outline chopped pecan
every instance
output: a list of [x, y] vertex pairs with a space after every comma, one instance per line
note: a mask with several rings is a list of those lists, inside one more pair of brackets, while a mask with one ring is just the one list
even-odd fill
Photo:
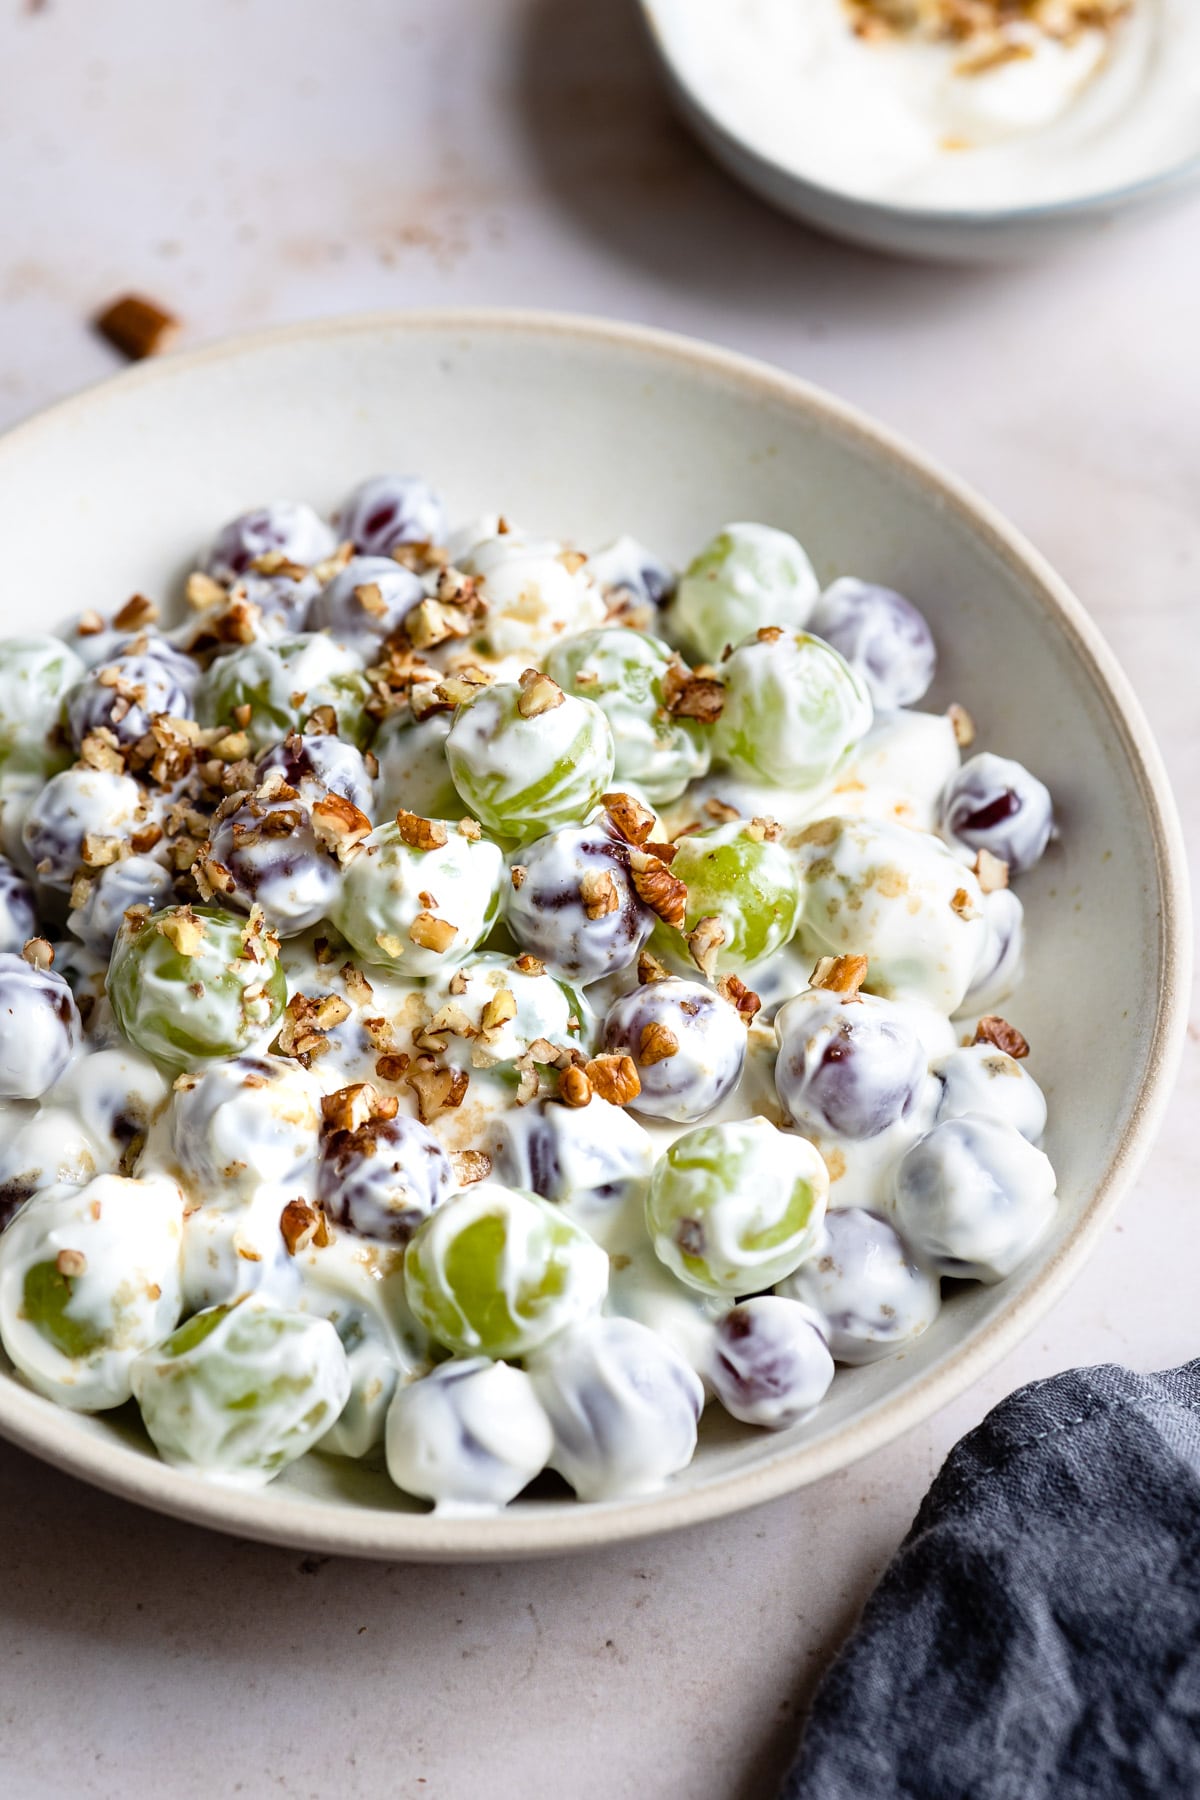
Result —
[[293, 1199], [285, 1205], [280, 1216], [280, 1229], [288, 1254], [294, 1256], [312, 1247], [325, 1247], [333, 1241], [324, 1212], [300, 1199]]
[[197, 611], [204, 611], [223, 602], [226, 598], [226, 591], [222, 584], [206, 572], [194, 569], [188, 576], [185, 586], [185, 597], [188, 605]]
[[529, 976], [539, 976], [545, 973], [545, 965], [541, 960], [529, 953], [523, 953], [514, 960], [512, 967], [516, 972]]
[[638, 800], [627, 793], [618, 791], [603, 794], [601, 798], [615, 831], [629, 844], [639, 846], [644, 845], [655, 825], [655, 815]]
[[465, 1070], [453, 1070], [440, 1066], [431, 1055], [421, 1055], [406, 1071], [403, 1078], [416, 1097], [419, 1117], [422, 1123], [429, 1123], [440, 1111], [459, 1107], [465, 1097], [469, 1083], [469, 1076]]
[[410, 610], [404, 619], [404, 630], [411, 644], [418, 650], [432, 648], [454, 637], [462, 637], [469, 634], [471, 627], [471, 615], [466, 608], [442, 603], [427, 597]]
[[1029, 1045], [1022, 1033], [998, 1015], [984, 1015], [977, 1023], [973, 1043], [989, 1043], [1018, 1061], [1029, 1055]]
[[658, 1021], [652, 1021], [644, 1025], [640, 1033], [637, 1060], [641, 1066], [651, 1066], [676, 1055], [679, 1049], [678, 1037], [667, 1027]]
[[726, 942], [726, 933], [718, 915], [705, 915], [699, 919], [693, 930], [686, 934], [686, 941], [690, 955], [697, 968], [709, 979], [715, 974], [717, 958], [721, 947]]
[[611, 869], [585, 871], [579, 883], [580, 896], [583, 903], [585, 915], [589, 920], [597, 920], [620, 910], [620, 898], [615, 879]]
[[639, 955], [637, 965], [637, 974], [639, 983], [644, 984], [669, 979], [669, 970], [660, 960], [647, 950], [643, 950]]
[[355, 599], [365, 612], [376, 618], [383, 618], [387, 616], [388, 607], [381, 588], [377, 582], [372, 581], [355, 586], [353, 591]]
[[456, 829], [459, 835], [472, 842], [479, 842], [482, 838], [482, 828], [478, 821], [472, 818], [465, 816], [457, 821]]
[[118, 630], [132, 632], [141, 630], [145, 626], [157, 622], [160, 615], [159, 608], [155, 602], [141, 593], [135, 593], [115, 614], [112, 621], [113, 627]]
[[560, 1073], [559, 1081], [558, 1096], [567, 1106], [577, 1109], [587, 1105], [592, 1097], [591, 1083], [584, 1069], [572, 1063]]
[[526, 866], [515, 864], [510, 867], [510, 879], [514, 890], [519, 891], [526, 881], [528, 872]]
[[408, 936], [413, 943], [439, 954], [445, 953], [458, 935], [458, 929], [448, 921], [437, 917], [427, 910], [421, 910], [414, 918], [409, 928]]
[[328, 792], [312, 804], [311, 818], [314, 835], [321, 846], [332, 853], [340, 864], [346, 864], [355, 856], [372, 829], [371, 822], [367, 815], [341, 794]]
[[703, 810], [707, 816], [720, 823], [734, 822], [741, 816], [737, 808], [714, 797], [707, 798], [703, 804]]
[[639, 899], [669, 926], [681, 929], [685, 921], [687, 898], [687, 885], [673, 874], [662, 860], [644, 850], [630, 849], [630, 870], [634, 887]]
[[517, 1017], [517, 1004], [511, 989], [501, 988], [494, 993], [485, 1004], [481, 1012], [480, 1027], [486, 1033], [498, 1029]]
[[101, 726], [85, 735], [81, 744], [79, 760], [84, 766], [113, 773], [122, 773], [126, 764], [118, 740], [109, 727]]
[[868, 958], [862, 955], [825, 956], [817, 962], [810, 976], [810, 986], [836, 993], [844, 1000], [856, 999], [868, 973]]
[[54, 950], [48, 940], [39, 936], [35, 936], [26, 941], [21, 952], [22, 957], [30, 966], [43, 971], [48, 970], [52, 967], [54, 959]]
[[396, 824], [402, 841], [411, 848], [427, 851], [443, 847], [448, 841], [448, 831], [442, 822], [425, 818], [401, 808], [396, 812]]
[[202, 952], [205, 934], [204, 921], [193, 913], [189, 907], [161, 916], [155, 920], [156, 929], [169, 941], [177, 953], [187, 958], [194, 958]]
[[960, 887], [953, 894], [950, 901], [951, 908], [957, 916], [966, 921], [978, 916], [972, 902], [970, 895], [965, 887]]
[[122, 840], [115, 837], [89, 832], [84, 835], [81, 848], [81, 858], [85, 867], [94, 869], [107, 866], [121, 859], [124, 848]]
[[94, 609], [88, 609], [81, 614], [76, 623], [75, 630], [77, 636], [86, 637], [99, 634], [105, 629], [105, 623], [103, 617]]
[[688, 717], [705, 724], [713, 724], [721, 715], [725, 702], [725, 688], [723, 683], [714, 677], [698, 675], [688, 670], [682, 662], [675, 661], [668, 667], [662, 682], [664, 701], [668, 712], [674, 717]]
[[605, 1101], [620, 1106], [628, 1104], [641, 1093], [641, 1083], [633, 1058], [626, 1054], [605, 1054], [585, 1063], [584, 1071], [593, 1092]]
[[488, 1153], [477, 1149], [469, 1149], [450, 1153], [450, 1159], [455, 1175], [460, 1186], [465, 1186], [488, 1179], [492, 1171], [492, 1159]]
[[375, 1066], [375, 1073], [382, 1080], [397, 1083], [403, 1079], [410, 1064], [410, 1057], [404, 1053], [385, 1053], [378, 1057]]
[[749, 821], [745, 828], [746, 836], [757, 842], [778, 842], [782, 835], [782, 828], [776, 820], [767, 816], [756, 816]]
[[947, 716], [951, 723], [956, 743], [961, 748], [968, 748], [974, 743], [976, 735], [976, 726], [971, 714], [960, 703], [952, 703], [947, 709]]
[[366, 1006], [373, 999], [373, 988], [363, 972], [353, 963], [348, 961], [338, 970], [347, 994], [352, 1003], [357, 1006]]
[[321, 1104], [323, 1121], [329, 1130], [353, 1132], [374, 1119], [390, 1119], [396, 1116], [399, 1103], [394, 1095], [382, 1095], [369, 1082], [360, 1082], [345, 1087], [323, 1097]]
[[94, 318], [95, 329], [129, 360], [141, 360], [165, 351], [181, 330], [181, 323], [178, 318], [152, 300], [136, 294], [126, 294], [114, 301]]
[[761, 1009], [761, 1001], [758, 995], [747, 987], [745, 983], [736, 975], [728, 974], [720, 978], [717, 984], [718, 993], [734, 1008], [748, 1025]]
[[86, 1272], [87, 1262], [85, 1254], [77, 1249], [64, 1248], [59, 1251], [55, 1259], [55, 1266], [58, 1273], [66, 1278], [79, 1278]]
[[1009, 864], [985, 848], [981, 848], [977, 854], [974, 870], [982, 892], [986, 894], [1007, 888], [1009, 884]]
[[533, 718], [561, 706], [565, 697], [560, 687], [547, 674], [532, 668], [526, 668], [519, 677], [518, 711], [523, 718]]

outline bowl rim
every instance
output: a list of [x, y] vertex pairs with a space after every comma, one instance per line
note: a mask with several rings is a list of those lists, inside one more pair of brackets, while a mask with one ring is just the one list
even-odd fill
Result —
[[1052, 201], [979, 208], [919, 206], [858, 193], [792, 168], [728, 126], [713, 109], [703, 92], [686, 76], [659, 20], [656, 0], [637, 0], [638, 10], [653, 50], [673, 92], [702, 132], [717, 142], [719, 155], [726, 159], [744, 158], [762, 172], [789, 184], [797, 200], [811, 205], [832, 200], [859, 224], [901, 223], [916, 232], [941, 228], [970, 234], [995, 228], [997, 234], [1020, 225], [1063, 222], [1107, 213], [1149, 201], [1200, 180], [1200, 149], [1153, 173], [1109, 188], [1102, 188]]
[[267, 1543], [363, 1557], [442, 1562], [506, 1560], [585, 1550], [645, 1538], [748, 1509], [815, 1482], [888, 1444], [960, 1395], [1024, 1337], [1076, 1273], [1145, 1158], [1168, 1100], [1185, 1033], [1191, 958], [1190, 905], [1184, 840], [1163, 762], [1139, 702], [1113, 653], [1079, 600], [1043, 558], [988, 502], [890, 429], [812, 384], [749, 356], [662, 329], [576, 314], [517, 309], [434, 308], [376, 311], [255, 331], [143, 363], [42, 409], [0, 436], [0, 477], [38, 436], [138, 389], [289, 344], [404, 332], [486, 336], [533, 335], [636, 355], [686, 374], [722, 381], [758, 398], [805, 414], [817, 428], [856, 442], [955, 515], [1018, 579], [1062, 630], [1131, 767], [1151, 831], [1160, 920], [1160, 949], [1151, 1039], [1126, 1138], [1077, 1225], [1021, 1292], [953, 1357], [904, 1386], [894, 1398], [815, 1443], [784, 1450], [753, 1468], [722, 1475], [694, 1489], [671, 1488], [634, 1500], [474, 1517], [321, 1506], [277, 1487], [251, 1491], [220, 1485], [169, 1467], [149, 1454], [86, 1431], [63, 1430], [64, 1411], [10, 1377], [0, 1381], [0, 1435], [33, 1455], [110, 1493], [180, 1519]]

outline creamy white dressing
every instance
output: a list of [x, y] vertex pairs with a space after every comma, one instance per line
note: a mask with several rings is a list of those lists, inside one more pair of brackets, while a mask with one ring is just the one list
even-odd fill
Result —
[[683, 82], [725, 130], [798, 176], [868, 199], [917, 208], [992, 211], [1053, 203], [1122, 188], [1170, 170], [1200, 152], [1200, 16], [1192, 0], [1134, 0], [1132, 12], [1108, 31], [1084, 30], [1071, 42], [1054, 41], [1030, 25], [1009, 32], [1022, 53], [975, 73], [961, 72], [971, 47], [891, 36], [867, 41], [855, 35], [843, 0], [650, 0], [650, 15]]

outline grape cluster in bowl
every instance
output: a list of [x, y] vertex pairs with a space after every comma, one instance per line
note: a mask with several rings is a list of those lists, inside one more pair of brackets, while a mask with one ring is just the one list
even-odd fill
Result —
[[449, 531], [439, 496], [423, 481], [382, 474], [359, 485], [328, 522], [303, 503], [270, 504], [224, 525], [186, 583], [184, 623], [168, 627], [145, 596], [0, 646], [0, 1339], [19, 1375], [44, 1396], [83, 1412], [135, 1404], [166, 1461], [225, 1482], [261, 1485], [304, 1454], [383, 1458], [398, 1488], [443, 1508], [498, 1508], [550, 1468], [587, 1502], [652, 1492], [688, 1464], [710, 1401], [750, 1427], [788, 1429], [820, 1407], [836, 1369], [903, 1351], [937, 1316], [943, 1278], [1002, 1281], [1052, 1226], [1056, 1178], [1039, 1146], [1047, 1115], [1021, 1033], [997, 1013], [1020, 980], [1024, 915], [1012, 883], [1038, 861], [1055, 831], [1049, 793], [1017, 762], [971, 749], [969, 715], [918, 710], [936, 672], [936, 647], [921, 612], [893, 590], [846, 576], [823, 591], [799, 542], [766, 524], [728, 524], [679, 575], [629, 537], [590, 556], [492, 516]]

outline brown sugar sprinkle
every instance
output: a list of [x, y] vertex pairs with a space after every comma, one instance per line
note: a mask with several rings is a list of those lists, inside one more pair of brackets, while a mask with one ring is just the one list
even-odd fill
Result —
[[1028, 1057], [1030, 1047], [1022, 1033], [998, 1015], [985, 1015], [978, 1021], [973, 1040], [976, 1044], [987, 1043], [1017, 1060]]
[[630, 869], [632, 882], [639, 899], [665, 923], [676, 929], [682, 929], [686, 917], [687, 885], [673, 874], [662, 860], [644, 850], [633, 849], [630, 853]]
[[735, 1008], [748, 1026], [761, 1008], [761, 998], [754, 992], [736, 975], [729, 974], [722, 977], [717, 984], [718, 994]]
[[637, 799], [626, 793], [618, 791], [604, 794], [601, 799], [613, 828], [626, 843], [639, 847], [644, 845], [654, 827], [655, 815]]
[[94, 319], [95, 327], [103, 337], [130, 360], [140, 360], [166, 351], [182, 329], [180, 320], [165, 308], [146, 297], [130, 293], [119, 298], [101, 311]]
[[674, 717], [687, 717], [703, 724], [713, 724], [721, 717], [725, 702], [725, 686], [719, 679], [691, 672], [680, 662], [673, 662], [667, 669], [662, 682], [664, 701], [668, 713]]
[[644, 1025], [640, 1034], [637, 1061], [642, 1066], [651, 1066], [675, 1056], [679, 1049], [679, 1040], [671, 1030], [659, 1022], [653, 1020]]
[[445, 825], [439, 821], [428, 819], [400, 808], [396, 815], [396, 823], [401, 840], [410, 847], [423, 851], [428, 851], [445, 846], [448, 841], [448, 833]]
[[844, 1000], [857, 999], [861, 988], [867, 977], [869, 965], [868, 958], [862, 955], [844, 955], [819, 959], [810, 976], [810, 987], [834, 992]]
[[333, 1240], [324, 1212], [299, 1199], [293, 1199], [285, 1205], [280, 1216], [280, 1229], [288, 1254], [294, 1256], [312, 1247], [327, 1247]]
[[626, 1054], [598, 1056], [585, 1064], [584, 1071], [593, 1093], [611, 1104], [624, 1107], [641, 1093], [641, 1084], [633, 1058]]

